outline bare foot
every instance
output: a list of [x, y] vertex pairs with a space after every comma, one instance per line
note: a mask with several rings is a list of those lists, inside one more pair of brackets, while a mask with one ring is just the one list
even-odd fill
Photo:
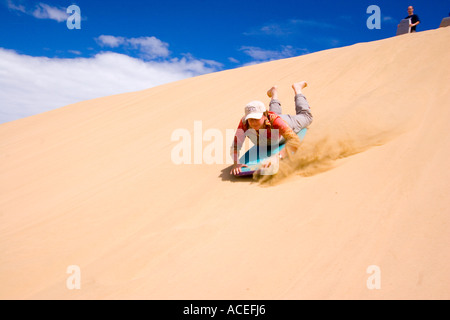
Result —
[[271, 98], [274, 99], [278, 99], [278, 95], [277, 86], [273, 86], [272, 88], [267, 91], [267, 95]]
[[307, 88], [307, 83], [306, 81], [303, 81], [295, 83], [292, 85], [293, 90], [294, 88], [295, 94], [299, 94], [303, 93], [300, 91], [305, 88], [306, 86]]

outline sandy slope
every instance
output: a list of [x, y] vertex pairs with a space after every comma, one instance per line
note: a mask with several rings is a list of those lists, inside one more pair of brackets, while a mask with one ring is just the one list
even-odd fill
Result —
[[[0, 126], [0, 298], [116, 299], [121, 298], [169, 299], [361, 299], [450, 298], [450, 229], [449, 225], [450, 185], [450, 75], [450, 28], [397, 37], [193, 78], [138, 92], [107, 97], [83, 102]], [[193, 135], [195, 121], [202, 121], [202, 131], [235, 129], [247, 102], [258, 99], [268, 102], [265, 91], [274, 84], [278, 84], [285, 112], [293, 112], [292, 82], [308, 79], [309, 86], [305, 91], [315, 118], [294, 164], [265, 182], [229, 179], [229, 164], [173, 164], [171, 154], [177, 142], [170, 140], [174, 130], [186, 128]], [[81, 268], [81, 290], [70, 290], [66, 287], [67, 269], [72, 264]], [[368, 290], [366, 283], [371, 275], [365, 271], [372, 265], [380, 266], [382, 289]]]

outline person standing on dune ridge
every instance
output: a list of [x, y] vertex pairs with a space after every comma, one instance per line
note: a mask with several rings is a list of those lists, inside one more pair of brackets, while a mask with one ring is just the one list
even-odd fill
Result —
[[408, 10], [408, 16], [404, 19], [410, 19], [411, 23], [410, 22], [411, 33], [416, 32], [416, 28], [419, 23], [420, 25], [420, 20], [418, 16], [419, 15], [414, 14], [414, 8], [413, 6], [409, 6], [407, 12]]

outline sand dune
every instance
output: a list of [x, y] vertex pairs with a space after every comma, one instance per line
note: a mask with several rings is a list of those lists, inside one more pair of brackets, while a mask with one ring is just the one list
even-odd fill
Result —
[[[0, 298], [5, 299], [404, 299], [450, 299], [450, 229], [449, 224], [450, 164], [450, 74], [450, 28], [443, 28], [201, 76], [141, 91], [86, 101], [24, 119], [0, 125]], [[299, 152], [277, 175], [258, 180], [230, 178], [230, 164], [173, 164], [172, 152], [177, 143], [170, 138], [176, 129], [186, 129], [194, 139], [194, 123], [201, 120], [202, 130], [216, 129], [223, 133], [236, 128], [246, 102], [257, 99], [268, 102], [265, 90], [277, 84], [285, 113], [294, 113], [291, 83], [306, 79], [309, 85], [304, 91], [312, 108], [314, 120]], [[69, 290], [67, 267], [77, 265], [81, 271], [81, 289]], [[367, 268], [372, 265], [379, 266], [381, 289], [369, 289]], [[224, 144], [224, 161], [228, 150]]]

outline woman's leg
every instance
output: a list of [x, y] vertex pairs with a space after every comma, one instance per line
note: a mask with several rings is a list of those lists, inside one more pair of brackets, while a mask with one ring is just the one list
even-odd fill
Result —
[[301, 82], [293, 83], [292, 87], [295, 93], [295, 101], [296, 115], [288, 116], [291, 118], [293, 125], [293, 130], [298, 133], [300, 130], [309, 126], [313, 122], [313, 117], [311, 113], [310, 108], [305, 96], [303, 95], [302, 91], [308, 84], [304, 81]]
[[267, 91], [267, 94], [271, 99], [269, 106], [269, 111], [275, 112], [276, 114], [281, 115], [282, 113], [281, 104], [279, 100], [278, 99], [278, 95], [277, 86], [273, 86], [272, 88]]
[[306, 81], [301, 81], [303, 82], [298, 82], [293, 84], [292, 87], [295, 93], [295, 99], [296, 115], [298, 115], [302, 114], [302, 112], [311, 110], [305, 96], [303, 94], [301, 90], [308, 86], [307, 85]]
[[295, 103], [296, 115], [282, 114], [282, 110], [280, 101], [278, 99], [278, 91], [276, 85], [267, 91], [267, 94], [271, 99], [269, 106], [269, 111], [272, 111], [281, 116], [282, 119], [297, 133], [302, 129], [310, 125], [313, 119], [312, 115], [310, 111], [310, 107], [302, 91], [307, 85], [305, 81], [293, 83], [292, 87], [295, 93]]

